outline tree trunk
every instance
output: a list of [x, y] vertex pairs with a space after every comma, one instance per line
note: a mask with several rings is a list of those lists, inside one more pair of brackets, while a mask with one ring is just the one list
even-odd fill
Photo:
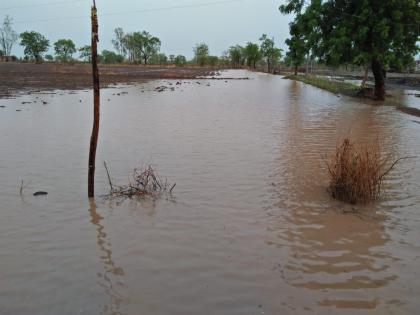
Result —
[[93, 75], [94, 95], [94, 116], [92, 132], [90, 142], [89, 158], [88, 177], [88, 197], [93, 199], [94, 195], [94, 184], [95, 170], [96, 156], [97, 144], [99, 132], [100, 108], [100, 95], [99, 76], [97, 62], [97, 53], [98, 31], [98, 24], [96, 7], [95, 3], [92, 9], [91, 15], [92, 23], [92, 70]]
[[294, 67], [294, 75], [296, 76], [298, 73], [298, 67], [296, 64]]
[[372, 64], [371, 66], [375, 81], [375, 97], [379, 100], [385, 100], [385, 79], [383, 67], [381, 63], [378, 60], [374, 59], [372, 60]]

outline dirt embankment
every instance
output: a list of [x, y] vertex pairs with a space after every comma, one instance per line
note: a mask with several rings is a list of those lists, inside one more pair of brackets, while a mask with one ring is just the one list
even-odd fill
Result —
[[[20, 93], [29, 93], [33, 91], [61, 89], [68, 90], [72, 90], [88, 88], [92, 86], [91, 68], [90, 64], [63, 65], [59, 64], [34, 64], [12, 63], [0, 63], [0, 98], [10, 97]], [[201, 76], [210, 76], [215, 75], [215, 70], [210, 68], [188, 67], [164, 67], [129, 65], [119, 65], [115, 66], [99, 65], [101, 86], [104, 87], [114, 84], [140, 82], [156, 79], [194, 79]]]

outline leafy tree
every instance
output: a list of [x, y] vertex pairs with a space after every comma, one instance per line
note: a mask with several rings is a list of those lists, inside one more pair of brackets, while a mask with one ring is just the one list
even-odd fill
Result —
[[43, 54], [48, 50], [49, 46], [49, 40], [44, 37], [44, 36], [37, 32], [32, 31], [30, 32], [25, 32], [20, 34], [21, 41], [20, 45], [24, 46], [24, 53], [27, 59], [32, 59], [37, 62], [41, 62]]
[[285, 60], [286, 64], [294, 68], [294, 74], [297, 75], [298, 67], [303, 64], [305, 60], [305, 56], [307, 55], [308, 51], [307, 44], [303, 34], [306, 34], [302, 30], [301, 23], [293, 22], [290, 25], [290, 31], [291, 37], [285, 41], [288, 46], [289, 50], [286, 54], [286, 58]]
[[207, 63], [212, 67], [214, 67], [218, 65], [219, 59], [217, 56], [208, 56], [207, 59]]
[[247, 62], [248, 67], [249, 66], [251, 66], [255, 69], [256, 68], [256, 64], [261, 58], [261, 53], [258, 45], [254, 43], [248, 42], [243, 51], [244, 56]]
[[261, 54], [264, 57], [267, 64], [267, 69], [271, 74], [274, 65], [278, 62], [281, 57], [281, 49], [275, 47], [274, 39], [272, 39], [268, 38], [266, 34], [263, 34], [261, 38], [260, 37], [261, 44], [260, 48]]
[[379, 99], [385, 99], [385, 78], [386, 70], [391, 66], [403, 67], [410, 62], [419, 50], [418, 44], [420, 33], [420, 6], [418, 0], [405, 0], [391, 1], [369, 0], [350, 1], [336, 0], [312, 0], [306, 7], [303, 0], [288, 0], [287, 4], [279, 8], [284, 13], [296, 13], [295, 24], [306, 26], [312, 26], [312, 31], [303, 36], [313, 40], [307, 40], [308, 47], [320, 60], [334, 66], [347, 63], [359, 65], [370, 64], [375, 80], [375, 96]]
[[84, 46], [79, 48], [78, 50], [80, 54], [79, 53], [79, 58], [80, 58], [86, 62], [90, 62], [91, 60], [91, 47], [90, 45], [86, 45]]
[[144, 62], [147, 65], [150, 57], [160, 51], [161, 42], [159, 38], [153, 36], [144, 30], [141, 34], [143, 43], [141, 51]]
[[203, 66], [206, 64], [208, 56], [209, 56], [209, 49], [208, 45], [204, 43], [199, 43], [201, 44], [196, 44], [196, 46], [194, 48], [195, 61], [198, 65]]
[[76, 47], [73, 41], [69, 39], [60, 39], [54, 43], [54, 48], [56, 56], [59, 61], [66, 62], [70, 61], [72, 59], [72, 55], [76, 52]]
[[100, 59], [102, 63], [109, 64], [118, 64], [123, 62], [124, 61], [124, 57], [121, 55], [115, 53], [115, 52], [107, 50], [103, 50]]
[[114, 30], [115, 35], [115, 39], [112, 40], [112, 43], [119, 54], [125, 57], [127, 54], [127, 50], [125, 40], [125, 35], [123, 29], [120, 27], [119, 27]]
[[18, 36], [16, 32], [12, 29], [12, 18], [10, 18], [7, 14], [3, 22], [3, 26], [1, 27], [0, 28], [0, 48], [1, 46], [3, 52], [6, 56], [10, 56], [11, 54], [12, 49], [14, 45], [17, 41], [18, 40]]
[[242, 46], [238, 45], [230, 47], [228, 51], [231, 64], [234, 68], [238, 68], [241, 66], [241, 62], [243, 58], [243, 53], [244, 49]]
[[150, 64], [161, 65], [166, 65], [168, 62], [168, 57], [163, 53], [156, 53], [158, 54], [154, 54], [150, 59]]
[[184, 66], [187, 62], [186, 57], [182, 55], [179, 55], [174, 58], [174, 64], [177, 66]]
[[134, 63], [141, 63], [142, 59], [143, 39], [142, 34], [139, 32], [135, 32], [133, 33], [129, 33], [125, 35], [123, 41], [129, 57], [129, 60]]
[[0, 56], [4, 56], [4, 54], [3, 50], [0, 50]]
[[175, 55], [171, 54], [170, 56], [169, 54], [169, 62], [170, 64], [174, 64], [175, 60]]

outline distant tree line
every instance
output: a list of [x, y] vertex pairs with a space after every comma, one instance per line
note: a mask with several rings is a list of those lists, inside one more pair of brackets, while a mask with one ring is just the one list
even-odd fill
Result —
[[[211, 55], [209, 47], [206, 43], [198, 43], [193, 48], [194, 59], [188, 60], [184, 55], [166, 55], [160, 51], [162, 40], [146, 31], [126, 32], [119, 26], [114, 31], [114, 38], [111, 43], [116, 51], [103, 50], [98, 57], [99, 62], [105, 64], [116, 64], [125, 63], [150, 65], [173, 65], [181, 67], [187, 64], [191, 65], [215, 67], [250, 67], [255, 68], [259, 66], [265, 68], [268, 72], [272, 72], [275, 66], [281, 61], [281, 49], [275, 47], [274, 39], [263, 34], [257, 43], [248, 42], [245, 46], [238, 45], [232, 46], [224, 52], [222, 56]], [[24, 60], [40, 63], [44, 61], [51, 62], [73, 63], [77, 61], [90, 62], [91, 54], [91, 48], [89, 44], [78, 48], [71, 39], [60, 39], [53, 43], [51, 47], [50, 42], [44, 35], [34, 31], [26, 31], [18, 35], [12, 28], [12, 19], [7, 15], [0, 29], [0, 55], [10, 55], [13, 47], [20, 39], [19, 44], [24, 47]], [[54, 55], [48, 54], [49, 48], [53, 47]]]

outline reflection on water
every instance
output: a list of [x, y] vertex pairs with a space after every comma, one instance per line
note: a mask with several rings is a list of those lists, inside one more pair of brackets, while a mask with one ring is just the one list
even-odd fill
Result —
[[103, 307], [103, 313], [108, 314], [117, 315], [121, 314], [120, 309], [121, 302], [124, 302], [124, 297], [118, 293], [117, 286], [123, 286], [121, 279], [125, 274], [123, 269], [115, 264], [112, 257], [111, 243], [107, 239], [107, 235], [105, 231], [105, 227], [100, 222], [104, 219], [97, 211], [96, 201], [90, 198], [89, 203], [90, 206], [89, 211], [91, 218], [91, 223], [95, 226], [97, 234], [97, 244], [101, 254], [100, 258], [103, 263], [103, 272], [97, 272], [99, 286], [103, 289], [105, 293], [109, 298], [109, 303]]
[[[418, 213], [420, 176], [417, 159], [406, 160], [391, 172], [385, 184], [386, 196], [377, 204], [354, 208], [331, 199], [326, 191], [328, 184], [325, 158], [343, 138], [349, 136], [361, 143], [367, 143], [379, 137], [385, 154], [393, 156], [420, 156], [419, 137], [420, 125], [414, 122], [415, 118], [397, 111], [393, 107], [337, 96], [301, 83], [274, 76], [238, 71], [225, 77], [250, 77], [250, 80], [184, 81], [179, 86], [164, 80], [134, 86], [120, 86], [103, 91], [102, 125], [97, 159], [107, 161], [115, 184], [125, 184], [134, 167], [151, 162], [168, 181], [176, 182], [176, 202], [161, 200], [110, 202], [98, 198], [87, 205], [85, 178], [91, 119], [91, 92], [28, 95], [0, 102], [0, 162], [0, 314], [234, 314], [415, 314], [420, 308], [418, 274], [420, 259], [420, 218]], [[97, 168], [97, 195], [109, 191], [105, 170]], [[30, 183], [22, 200], [15, 193], [21, 179]], [[30, 191], [48, 190], [47, 198], [33, 198]], [[155, 92], [155, 88], [170, 83], [175, 91]], [[39, 99], [47, 100], [48, 106], [40, 104]]]

